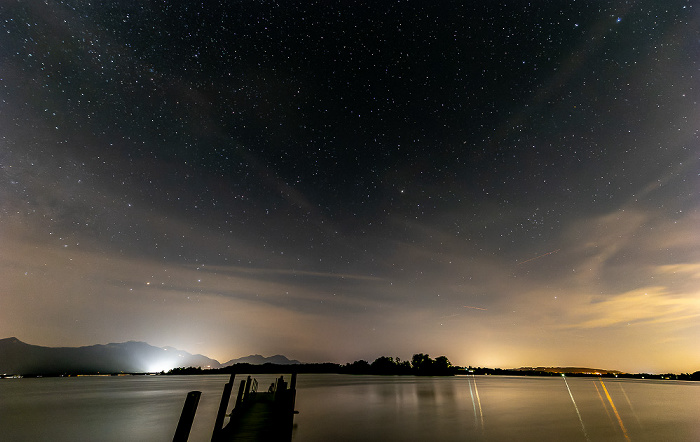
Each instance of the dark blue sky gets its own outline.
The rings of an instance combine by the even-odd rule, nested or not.
[[[0,6],[3,42],[0,46],[0,185],[1,292],[4,300],[0,334],[43,345],[76,345],[132,339],[173,346],[225,360],[251,353],[278,353],[308,361],[371,359],[382,354],[440,353],[463,365],[601,365],[611,369],[695,371],[700,362],[690,351],[699,333],[698,138],[698,15],[692,2],[465,2],[382,1],[378,2],[220,2],[50,1],[42,3],[6,2]]]

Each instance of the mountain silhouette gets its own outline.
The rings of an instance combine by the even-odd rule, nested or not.
[[[257,354],[240,358],[231,360],[227,362],[222,364],[223,367],[228,366],[239,363],[246,363],[254,365],[260,365],[268,363],[279,365],[288,365],[301,364],[301,362],[297,360],[291,360],[286,357],[282,355],[276,355],[267,357]]]
[[[171,347],[155,347],[144,342],[130,341],[122,343],[114,343],[77,347],[45,347],[25,343],[15,337],[0,339],[0,374],[45,375],[92,373],[147,373],[166,371],[178,367],[200,367],[204,369],[215,369],[239,363],[258,365],[269,363],[281,365],[301,364],[296,360],[291,360],[282,355],[266,357],[257,354],[230,360],[224,364],[200,354],[193,354]]]
[[[131,341],[122,343],[115,343],[78,347],[46,347],[27,344],[14,337],[0,339],[0,374],[36,374],[51,375],[67,373],[140,373],[166,371],[172,368],[192,366],[206,368],[220,368],[221,364],[215,360],[199,354],[195,355],[170,347],[163,348],[152,346],[144,342]]]

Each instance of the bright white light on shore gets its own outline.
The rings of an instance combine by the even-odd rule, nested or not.
[[[166,372],[174,368],[175,367],[170,364],[166,364],[161,362],[162,363],[159,363],[153,364],[149,366],[148,371],[150,373],[155,373]]]

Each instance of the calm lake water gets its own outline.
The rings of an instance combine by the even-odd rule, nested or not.
[[[384,441],[388,440],[541,441],[695,441],[700,440],[700,383],[671,381],[548,377],[459,376],[447,378],[327,375],[299,375],[295,419],[294,441]],[[229,379],[224,375],[206,376],[147,376],[16,379],[0,380],[0,441],[171,441],[187,391],[199,389],[202,393],[190,441],[209,441],[223,386]],[[263,387],[272,382],[274,376],[254,375]]]

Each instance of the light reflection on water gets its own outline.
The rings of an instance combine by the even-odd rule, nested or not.
[[[665,381],[647,381],[604,378],[611,401],[600,402],[596,387],[602,390],[600,380],[595,378],[468,376],[449,378],[433,378],[323,375],[316,378],[303,378],[298,394],[295,441],[407,440],[532,441],[626,441],[625,434],[612,410],[614,404],[630,440],[657,441],[700,441],[700,383]],[[318,385],[307,385],[313,381]]]
[[[496,441],[511,440],[622,441],[626,440],[667,441],[700,440],[700,383],[668,381],[646,381],[604,378],[602,382],[595,378],[464,376],[443,378],[435,377],[326,375],[299,375],[295,420],[294,441],[417,440],[447,440]],[[223,385],[229,380],[227,375],[208,376],[158,376],[57,378],[0,380],[0,439],[12,441],[73,441],[88,440],[111,441],[168,441],[172,439],[187,391],[200,390],[202,394],[190,439],[196,442],[210,439]],[[274,380],[272,375],[255,375],[262,389]],[[238,384],[245,377],[238,374],[234,394]]]

